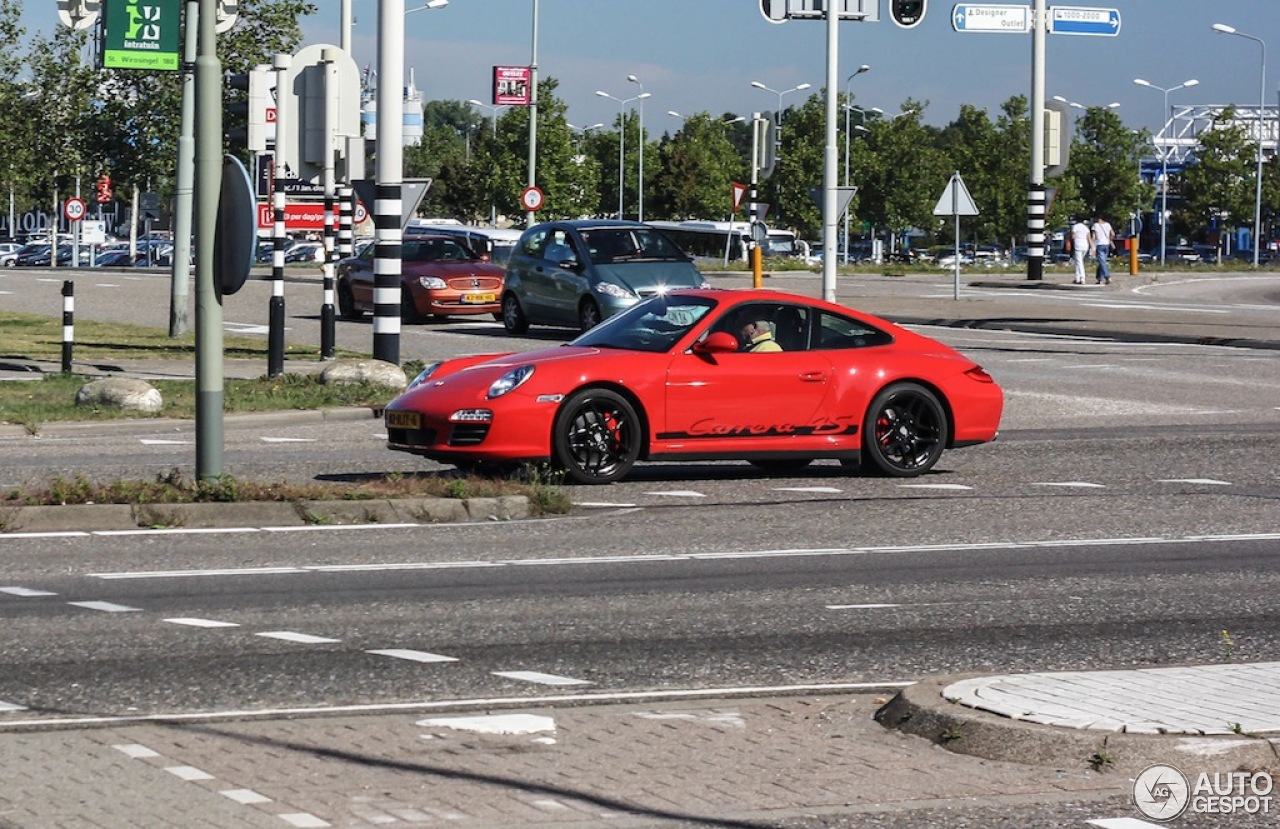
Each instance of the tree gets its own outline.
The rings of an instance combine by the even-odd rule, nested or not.
[[[856,143],[853,157],[854,183],[859,186],[855,214],[872,224],[896,233],[912,228],[933,229],[937,223],[931,212],[953,171],[948,169],[947,158],[937,147],[937,136],[921,123],[922,105],[908,99],[899,115],[890,119],[870,120],[866,139]]]
[[[653,215],[674,219],[717,219],[731,213],[731,182],[745,180],[744,161],[738,157],[730,140],[730,125],[706,112],[701,112],[689,117],[674,137],[659,145],[657,171],[652,177]]]
[[[992,122],[987,113],[968,105],[962,105],[958,118],[941,131],[939,145],[954,170],[960,170],[981,214],[966,220],[965,229],[980,240],[998,240],[1011,243],[1023,236],[1026,226],[1026,198],[1030,152],[1030,123],[1026,97],[1014,96],[1003,103],[997,120]]]
[[[1102,107],[1091,107],[1077,122],[1071,149],[1068,174],[1074,181],[1085,212],[1108,217],[1113,221],[1129,215],[1153,198],[1153,189],[1140,180],[1140,163],[1149,141],[1145,132],[1133,133],[1113,111]]]
[[[1248,139],[1247,128],[1239,121],[1233,106],[1220,111],[1210,128],[1199,135],[1200,148],[1194,159],[1184,169],[1182,179],[1185,216],[1192,228],[1220,225],[1225,228],[1234,228],[1253,223],[1257,144]]]

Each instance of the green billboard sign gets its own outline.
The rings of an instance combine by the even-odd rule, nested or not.
[[[102,66],[112,68],[177,71],[179,67],[181,32],[181,0],[106,0],[106,30]]]

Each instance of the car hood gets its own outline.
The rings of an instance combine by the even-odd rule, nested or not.
[[[619,354],[634,353],[588,347],[560,346],[536,351],[466,357],[443,362],[431,377],[421,384],[406,391],[388,406],[395,408],[413,405],[414,398],[423,395],[444,394],[465,397],[477,396],[482,398],[494,381],[516,367],[530,365],[543,371],[535,371],[534,387],[540,387],[547,378],[547,369],[552,369],[553,377],[562,378],[567,372],[579,377],[596,374],[595,366],[605,361],[615,366]]]
[[[638,294],[652,293],[661,287],[674,288],[700,287],[705,283],[702,275],[691,263],[670,261],[629,261],[620,263],[597,264],[593,267],[601,278],[625,287]]]
[[[495,277],[501,277],[504,273],[502,268],[485,262],[475,261],[435,261],[431,262],[404,262],[402,268],[404,273],[411,274],[420,274],[436,276],[447,279],[451,278],[472,276]]]

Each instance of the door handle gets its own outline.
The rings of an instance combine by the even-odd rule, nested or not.
[[[825,373],[818,371],[813,372],[800,372],[799,379],[804,382],[825,382]]]

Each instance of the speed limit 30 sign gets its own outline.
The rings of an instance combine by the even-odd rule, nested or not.
[[[77,197],[71,197],[66,200],[63,206],[64,216],[70,221],[79,221],[83,219],[86,214],[86,203],[81,199]]]

